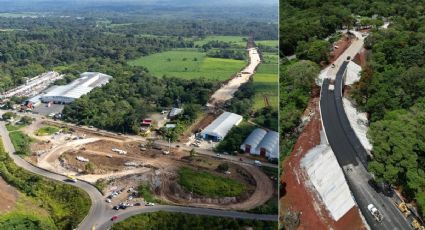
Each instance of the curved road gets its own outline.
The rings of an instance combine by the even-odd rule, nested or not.
[[[321,115],[325,132],[329,143],[341,167],[342,167],[348,184],[358,206],[371,229],[394,230],[398,230],[411,229],[410,225],[398,209],[394,204],[391,198],[379,193],[369,184],[373,176],[367,170],[367,154],[351,127],[344,110],[342,102],[342,90],[348,62],[346,61],[341,66],[337,73],[334,88],[330,87],[330,79],[325,79],[322,84],[320,104],[321,111]],[[382,223],[378,223],[369,212],[367,208],[367,204],[374,204],[383,215],[384,218]]]
[[[217,216],[235,218],[250,219],[261,220],[278,221],[278,215],[269,215],[255,214],[233,211],[219,210],[203,208],[196,208],[179,206],[161,205],[150,207],[130,207],[125,210],[118,211],[119,216],[124,219],[136,214],[160,211],[177,212],[193,214]],[[83,181],[79,181],[75,183],[71,182],[69,184],[80,188],[87,192],[90,197],[92,204],[89,212],[77,229],[84,230],[88,230],[95,226],[99,229],[107,229],[110,224],[110,219],[112,215],[117,215],[117,211],[112,210],[105,201],[101,193],[92,185]],[[6,150],[14,161],[16,165],[29,171],[47,178],[63,182],[65,182],[67,178],[65,176],[50,172],[32,165],[17,155],[15,155],[15,149],[9,137],[8,132],[3,121],[0,121],[0,133]]]

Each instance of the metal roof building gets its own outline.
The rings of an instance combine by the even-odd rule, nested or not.
[[[267,132],[266,130],[260,128],[256,128],[254,131],[253,130],[249,136],[248,136],[240,147],[240,149],[246,153],[255,154],[257,147],[263,139],[266,136]]]
[[[70,103],[76,99],[80,98],[83,95],[88,93],[95,88],[107,84],[112,77],[108,75],[100,73],[94,72],[86,72],[81,74],[79,78],[67,85],[59,86],[53,86],[49,88],[47,93],[41,96],[41,101],[45,102],[64,103],[62,104]]]
[[[230,130],[231,128],[239,124],[243,119],[243,117],[237,114],[228,112],[224,112],[201,132],[201,134],[202,138],[210,140],[219,141],[223,140],[224,138]]]
[[[169,118],[173,118],[182,113],[183,111],[183,109],[179,108],[172,108],[168,116]]]
[[[260,143],[258,145],[256,151],[256,155],[258,155],[265,156],[269,158],[273,158],[276,154],[278,152],[279,144],[279,135],[277,132],[273,131],[268,131],[268,132],[264,137]]]

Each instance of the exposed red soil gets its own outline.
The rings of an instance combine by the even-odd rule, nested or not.
[[[349,37],[345,36],[343,36],[340,40],[336,42],[334,46],[338,46],[338,48],[333,48],[333,50],[330,54],[330,58],[329,63],[331,63],[335,61],[351,44],[351,40]]]
[[[311,99],[307,108],[304,114],[308,114],[314,112],[309,123],[305,127],[298,139],[291,154],[283,163],[283,175],[281,179],[281,184],[285,186],[285,195],[280,199],[281,214],[290,211],[300,213],[300,224],[297,229],[301,230],[318,229],[316,230],[327,229],[346,229],[350,230],[365,229],[357,208],[353,208],[348,212],[337,222],[333,220],[313,188],[305,183],[309,180],[301,168],[300,161],[309,150],[320,143],[320,139],[321,121],[319,109],[319,95],[315,92],[317,89],[313,91],[314,98]]]
[[[367,51],[363,48],[360,52],[356,54],[357,55],[353,58],[353,62],[354,62],[362,67],[363,70],[365,68],[367,64],[366,59],[366,53]]]

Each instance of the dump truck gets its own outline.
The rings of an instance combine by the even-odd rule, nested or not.
[[[382,214],[379,211],[373,204],[369,204],[367,207],[369,211],[373,216],[377,222],[382,222],[383,218]]]

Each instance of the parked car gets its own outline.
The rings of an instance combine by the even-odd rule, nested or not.
[[[147,202],[146,205],[147,206],[154,206],[155,204],[151,202]]]
[[[142,203],[138,202],[133,205],[135,206],[141,206],[141,204]]]
[[[107,203],[111,203],[113,201],[111,199],[107,199],[105,200]]]
[[[119,210],[120,208],[120,206],[116,205],[118,206],[114,206],[113,209],[115,210]]]
[[[111,221],[114,221],[118,219],[118,216],[112,216],[111,219]]]

